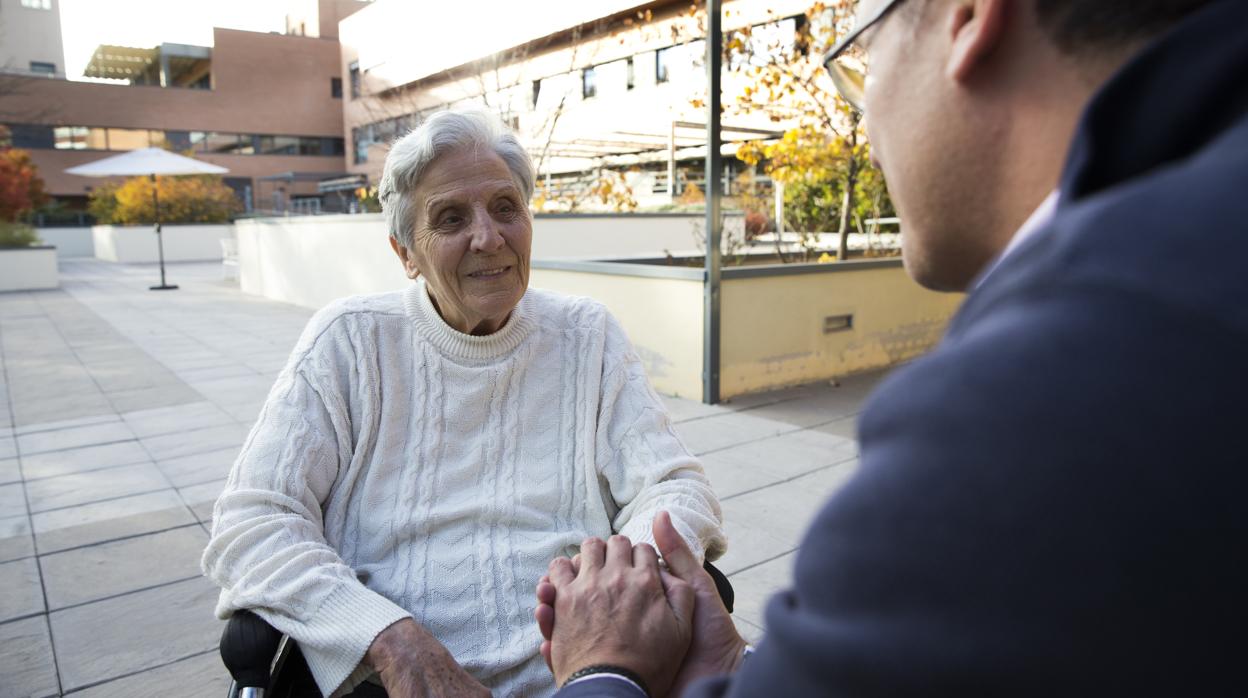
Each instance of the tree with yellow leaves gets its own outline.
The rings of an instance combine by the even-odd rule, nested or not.
[[[774,32],[769,36],[756,25],[737,29],[725,35],[725,63],[731,77],[742,86],[734,99],[725,98],[725,115],[763,113],[775,122],[797,122],[779,141],[771,143],[753,142],[743,145],[737,157],[750,165],[761,165],[766,174],[785,187],[785,219],[798,232],[825,232],[835,227],[839,234],[838,259],[847,259],[848,235],[851,224],[862,230],[862,218],[878,218],[893,211],[880,173],[872,166],[860,116],[840,98],[820,61],[823,55],[852,24],[855,1],[835,0],[828,2],[815,2],[795,24],[791,38]]]
[[[241,207],[232,189],[225,185],[221,177],[214,175],[156,177],[155,185],[159,200],[161,222],[167,223],[218,223],[227,222],[240,211]],[[150,224],[156,222],[152,179],[145,177],[134,177],[120,184],[107,184],[92,191],[89,198],[88,210],[102,223],[129,224]]]

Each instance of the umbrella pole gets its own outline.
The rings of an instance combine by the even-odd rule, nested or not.
[[[159,205],[156,175],[151,173],[150,177],[152,184],[155,226],[155,231],[158,243],[158,252],[161,280],[160,285],[148,287],[151,290],[176,290],[178,285],[167,285],[163,252],[163,238]]]

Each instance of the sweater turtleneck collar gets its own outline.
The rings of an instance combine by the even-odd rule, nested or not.
[[[453,328],[440,316],[429,295],[425,279],[421,277],[403,293],[404,308],[420,335],[444,353],[456,357],[473,360],[487,360],[500,357],[511,352],[528,336],[534,324],[532,304],[527,292],[521,299],[502,328],[492,334],[481,336],[465,334]]]

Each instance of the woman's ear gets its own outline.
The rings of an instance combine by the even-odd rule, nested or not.
[[[389,241],[392,248],[401,261],[409,279],[415,280],[420,274],[414,259],[409,250],[405,247],[394,237],[390,237]]]

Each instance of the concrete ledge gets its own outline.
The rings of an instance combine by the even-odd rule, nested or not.
[[[165,262],[218,261],[222,259],[220,240],[234,238],[234,227],[229,224],[176,224],[162,226]],[[122,263],[155,263],[159,259],[157,241],[153,226],[123,226],[101,225],[92,227],[95,255],[98,259]]]
[[[59,287],[59,281],[57,261],[57,248],[53,246],[37,246],[22,248],[0,248],[0,291],[16,291],[54,289]]]
[[[58,258],[95,257],[93,233],[91,227],[40,227],[35,230],[45,244],[57,247]]]

